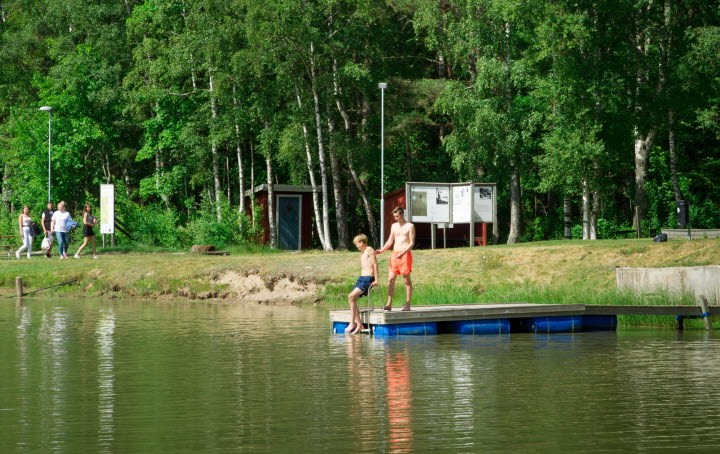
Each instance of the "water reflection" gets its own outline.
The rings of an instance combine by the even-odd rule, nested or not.
[[[110,307],[101,309],[95,333],[96,334],[98,365],[98,422],[99,426],[98,433],[98,441],[100,452],[113,452],[112,445],[114,438],[114,418],[115,396],[114,385],[115,381],[114,372],[115,371],[113,350],[114,346],[115,318],[114,309]]]
[[[326,311],[299,308],[211,304],[65,301],[61,302],[33,301],[25,306],[0,306],[0,452],[106,452],[228,453],[233,452],[555,452],[683,450],[689,446],[715,453],[720,445],[720,429],[713,418],[720,412],[720,393],[714,385],[720,378],[720,341],[717,334],[647,330],[551,335],[518,334],[493,336],[447,335],[390,339],[329,334]]]
[[[385,356],[385,369],[387,385],[387,414],[389,433],[389,453],[400,453],[413,452],[412,389],[409,354],[406,347],[399,351],[388,351]]]

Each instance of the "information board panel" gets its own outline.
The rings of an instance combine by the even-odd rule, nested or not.
[[[110,184],[100,184],[100,234],[114,234],[114,185]]]
[[[417,223],[452,224],[469,224],[471,219],[475,222],[496,223],[495,214],[495,187],[496,183],[406,183],[406,195],[408,203],[406,218],[411,222]]]
[[[474,222],[494,223],[494,198],[495,197],[494,190],[494,185],[486,185],[476,184],[473,192],[474,218]]]
[[[452,223],[465,224],[470,222],[471,192],[472,185],[469,184],[465,185],[452,185]]]
[[[445,223],[450,222],[450,186],[446,184],[434,185],[430,184],[408,184],[407,189],[408,194],[407,197],[410,203],[409,210],[412,222],[429,223]]]

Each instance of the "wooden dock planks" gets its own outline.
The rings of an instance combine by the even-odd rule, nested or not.
[[[371,311],[361,310],[364,323],[379,325],[431,322],[475,320],[509,318],[551,317],[583,315],[657,315],[691,317],[701,317],[705,310],[711,315],[720,315],[720,306],[707,306],[707,310],[700,306],[652,306],[561,304],[505,303],[503,304],[469,304],[457,305],[413,306],[411,311],[404,312],[400,311],[401,306],[391,311],[384,311],[379,308]],[[350,310],[345,309],[330,311],[331,322],[338,322],[349,323],[351,319]]]

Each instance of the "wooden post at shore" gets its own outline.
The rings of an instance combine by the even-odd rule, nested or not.
[[[712,330],[712,322],[710,319],[710,314],[709,303],[705,295],[700,295],[700,305],[702,313],[702,317],[705,325],[706,330]]]
[[[16,277],[16,296],[19,298],[23,296],[23,282],[22,277]]]

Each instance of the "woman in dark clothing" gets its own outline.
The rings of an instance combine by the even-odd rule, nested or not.
[[[98,222],[98,219],[92,215],[92,209],[90,205],[86,204],[83,211],[83,231],[84,241],[74,256],[74,258],[80,258],[79,253],[87,246],[89,242],[92,242],[93,259],[97,259],[96,250],[96,240],[93,228]]]

